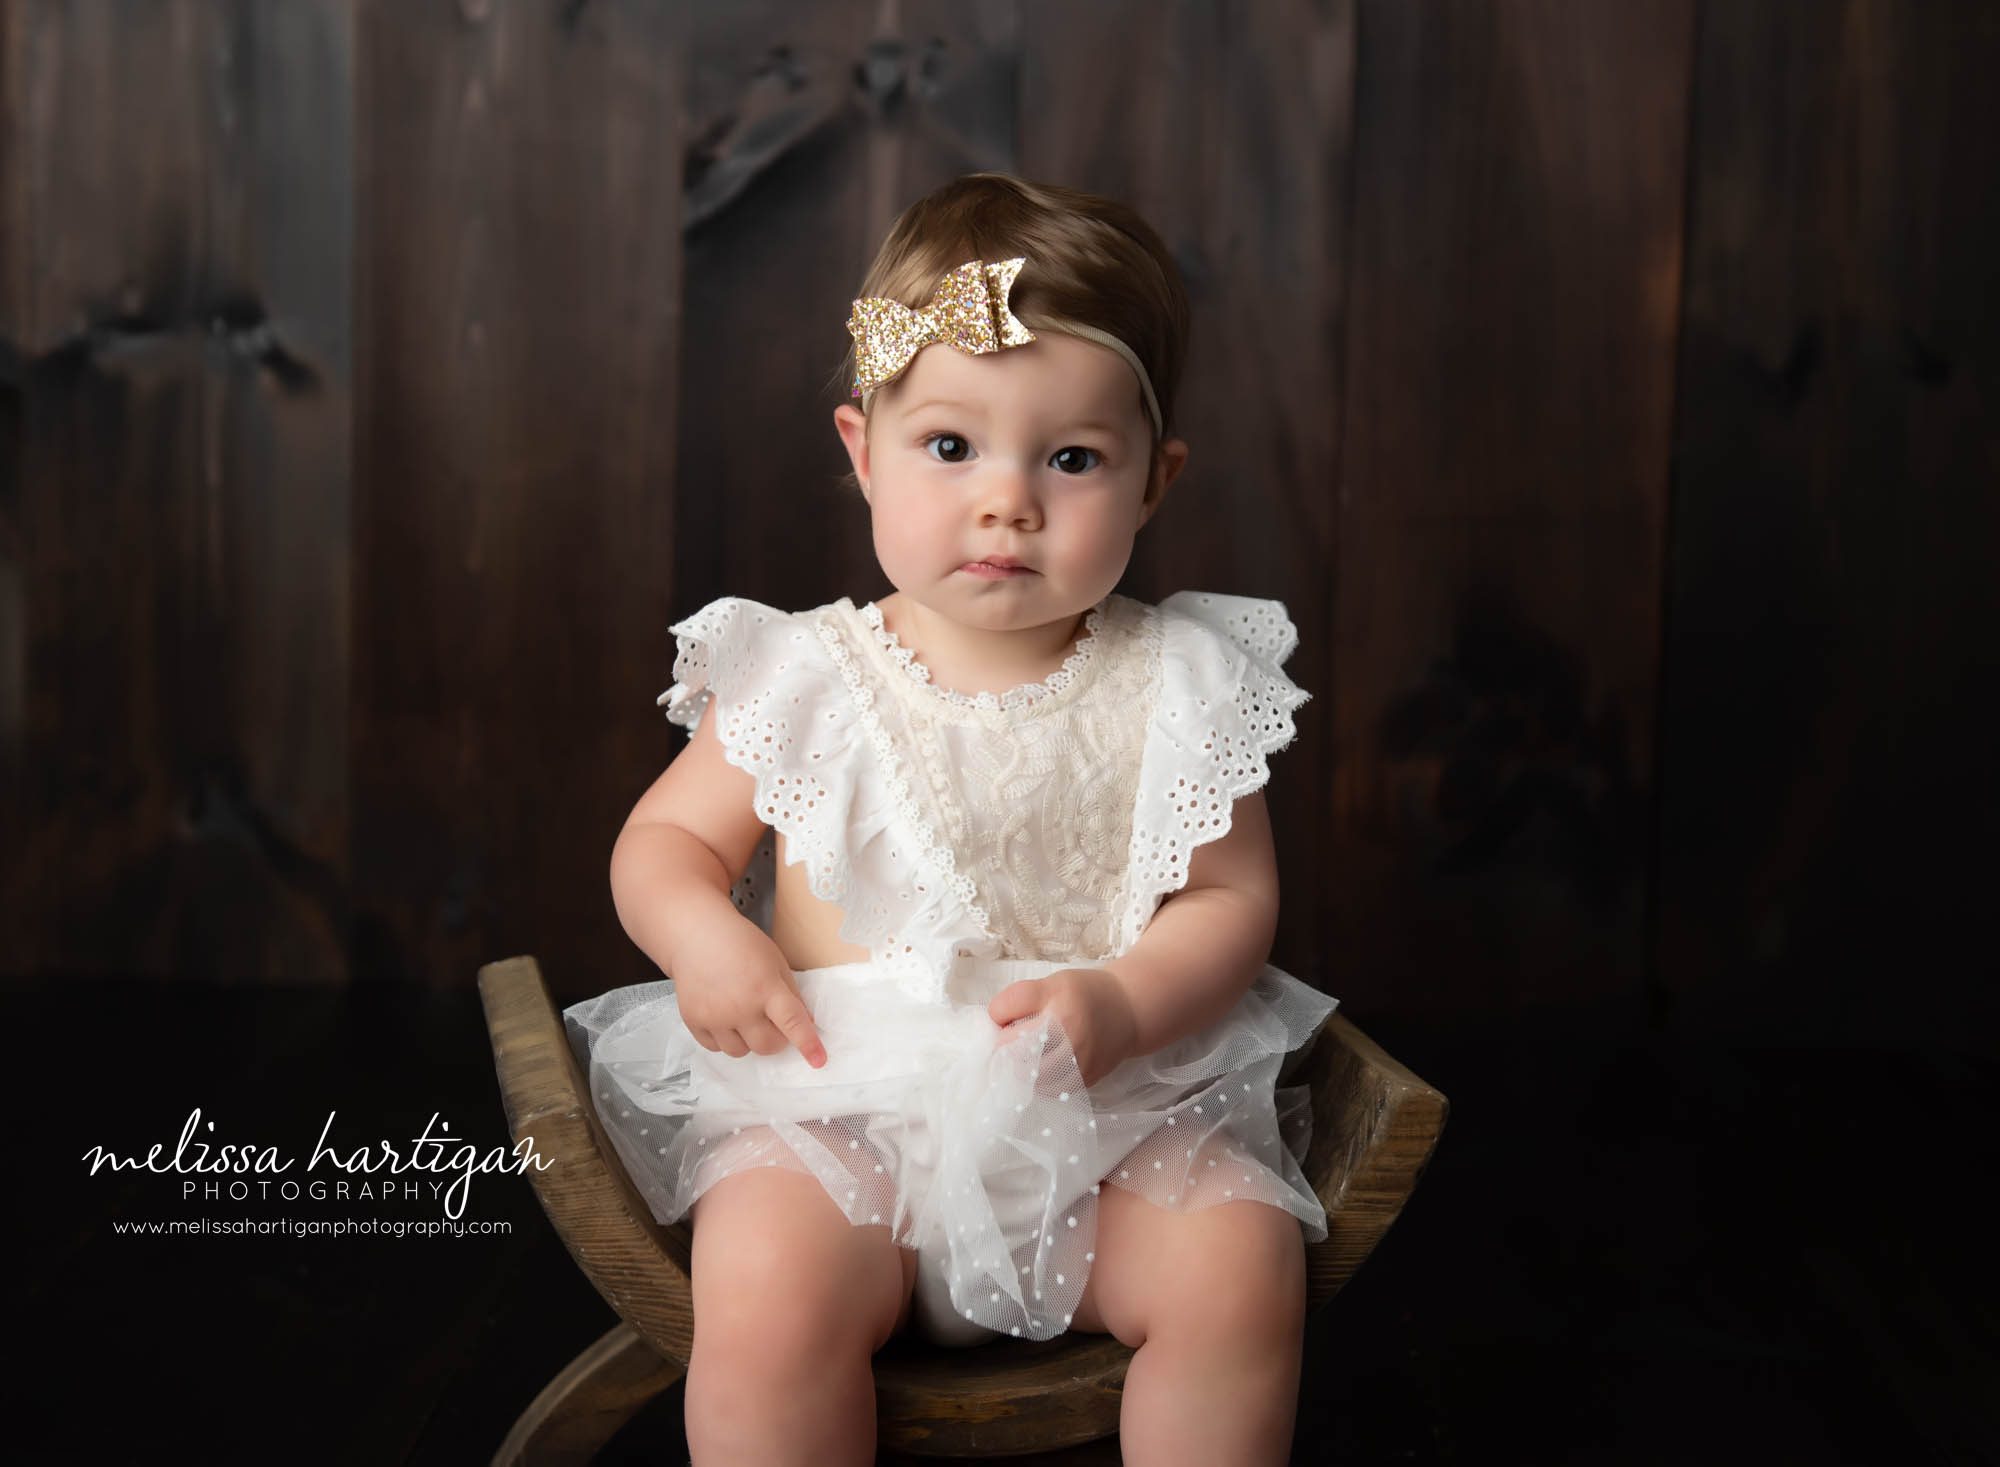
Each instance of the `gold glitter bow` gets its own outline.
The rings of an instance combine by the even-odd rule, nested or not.
[[[929,304],[915,311],[897,301],[878,297],[855,299],[847,328],[855,343],[857,370],[851,396],[860,397],[900,374],[923,347],[941,341],[973,356],[1033,342],[1036,338],[1010,311],[1007,299],[1025,256],[991,264],[974,259],[951,270],[940,281]]]

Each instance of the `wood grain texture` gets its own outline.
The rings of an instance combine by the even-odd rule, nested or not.
[[[350,34],[346,7],[324,0],[282,7],[183,0],[137,7],[92,1],[11,5],[4,11],[6,182],[0,194],[4,495],[0,495],[0,777],[9,818],[0,863],[0,936],[17,970],[190,976],[215,981],[328,981],[340,978],[346,855],[349,522]]]
[[[556,1231],[592,1283],[642,1342],[670,1366],[686,1364],[691,1346],[690,1235],[684,1223],[663,1229],[652,1218],[599,1124],[576,1056],[534,958],[519,957],[482,967],[478,977],[511,1137],[530,1140],[543,1162],[527,1173]],[[928,1456],[1000,1456],[1057,1449],[1098,1439],[1116,1430],[1123,1380],[1133,1352],[1109,1336],[1069,1333],[1047,1342],[997,1340],[967,1349],[940,1350],[906,1333],[879,1352],[875,1368],[880,1441],[885,1448]],[[1311,1088],[1314,1125],[1304,1172],[1329,1213],[1329,1237],[1307,1249],[1310,1303],[1323,1304],[1350,1278],[1406,1204],[1441,1134],[1448,1105],[1443,1097],[1336,1014],[1287,1067],[1282,1082]],[[578,1358],[526,1411],[509,1440],[524,1454],[530,1442],[585,1442],[598,1437],[678,1378],[673,1368],[655,1370],[615,1330]]]
[[[1287,1083],[1309,1087],[1313,1119],[1312,1139],[1301,1165],[1328,1215],[1328,1237],[1307,1249],[1309,1307],[1318,1308],[1336,1295],[1375,1248],[1408,1202],[1442,1135],[1450,1107],[1444,1096],[1390,1056],[1347,1019],[1332,1014]]]
[[[357,974],[373,981],[461,982],[483,956],[536,945],[603,986],[650,968],[615,926],[606,884],[608,853],[660,744],[662,720],[642,692],[656,658],[673,542],[675,398],[680,346],[680,96],[675,73],[680,9],[635,1],[584,6],[547,1],[499,6],[368,3],[359,7],[357,333],[361,347],[356,445],[353,891]]]
[[[2000,778],[1990,751],[2000,712],[2000,580],[1993,571],[2000,534],[2000,216],[1992,202],[2000,167],[2000,14],[1987,4],[1752,3],[1707,9],[1697,73],[1663,733],[1660,964],[1686,1024],[1893,1039],[1897,1034],[1970,1045],[2000,1022],[1994,985],[1967,979],[1989,947],[1993,852],[2000,843]]]
[[[1364,2],[1362,6],[1336,617],[1333,871],[1322,888],[1334,914],[1329,944],[1347,974],[1336,988],[1353,1005],[1460,1012],[1637,992],[1643,980],[1649,820],[1693,0],[1616,4]]]
[[[692,1300],[688,1289],[689,1235],[686,1227],[660,1228],[620,1166],[590,1104],[585,1081],[534,958],[521,957],[483,966],[478,978],[511,1138],[531,1141],[538,1161],[526,1172],[552,1224],[582,1270],[608,1302],[664,1358],[686,1363],[692,1342]]]

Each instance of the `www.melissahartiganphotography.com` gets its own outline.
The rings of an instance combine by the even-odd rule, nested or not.
[[[114,1220],[111,1225],[114,1234],[137,1236],[236,1236],[286,1234],[303,1237],[383,1236],[398,1237],[462,1237],[472,1234],[511,1234],[513,1225],[505,1219],[496,1221],[435,1219],[406,1220],[373,1218],[303,1219],[218,1219],[205,1218],[128,1221]]]

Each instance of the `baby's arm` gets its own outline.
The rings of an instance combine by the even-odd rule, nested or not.
[[[635,805],[614,845],[610,874],[615,907],[628,936],[674,981],[683,1020],[701,1045],[739,1057],[749,1052],[776,1053],[792,1042],[813,1065],[824,1064],[824,1052],[781,949],[733,905],[730,887],[749,861],[765,829],[755,812],[753,776],[727,763],[710,708],[687,745]]]
[[[1132,1054],[1146,1054],[1219,1021],[1232,1009],[1267,962],[1278,922],[1278,877],[1267,807],[1261,790],[1235,800],[1228,834],[1193,850],[1186,886],[1163,901],[1139,939],[1122,955],[1101,965],[1116,978],[1130,1004],[1135,1025]]]
[[[1018,980],[999,991],[988,1006],[994,1022],[1007,1026],[1047,1009],[1062,1021],[1087,1086],[1133,1055],[1151,1053],[1226,1016],[1266,963],[1277,924],[1278,884],[1267,810],[1261,791],[1236,800],[1229,833],[1194,850],[1186,886],[1163,902],[1140,937],[1125,954],[1096,968],[1065,969],[1046,978]]]

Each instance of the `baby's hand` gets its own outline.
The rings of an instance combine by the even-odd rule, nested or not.
[[[822,1067],[827,1060],[810,1013],[797,991],[786,957],[769,936],[752,923],[724,923],[685,939],[671,970],[682,1018],[695,1039],[705,1048],[741,1058],[751,1050],[768,1056],[794,1044],[812,1067]]]
[[[1123,986],[1110,972],[1092,968],[1063,969],[1044,978],[1018,980],[1001,989],[988,1004],[988,1016],[1003,1027],[1046,1010],[1057,1015],[1069,1040],[1087,1088],[1131,1056],[1137,1039],[1137,1020]]]

